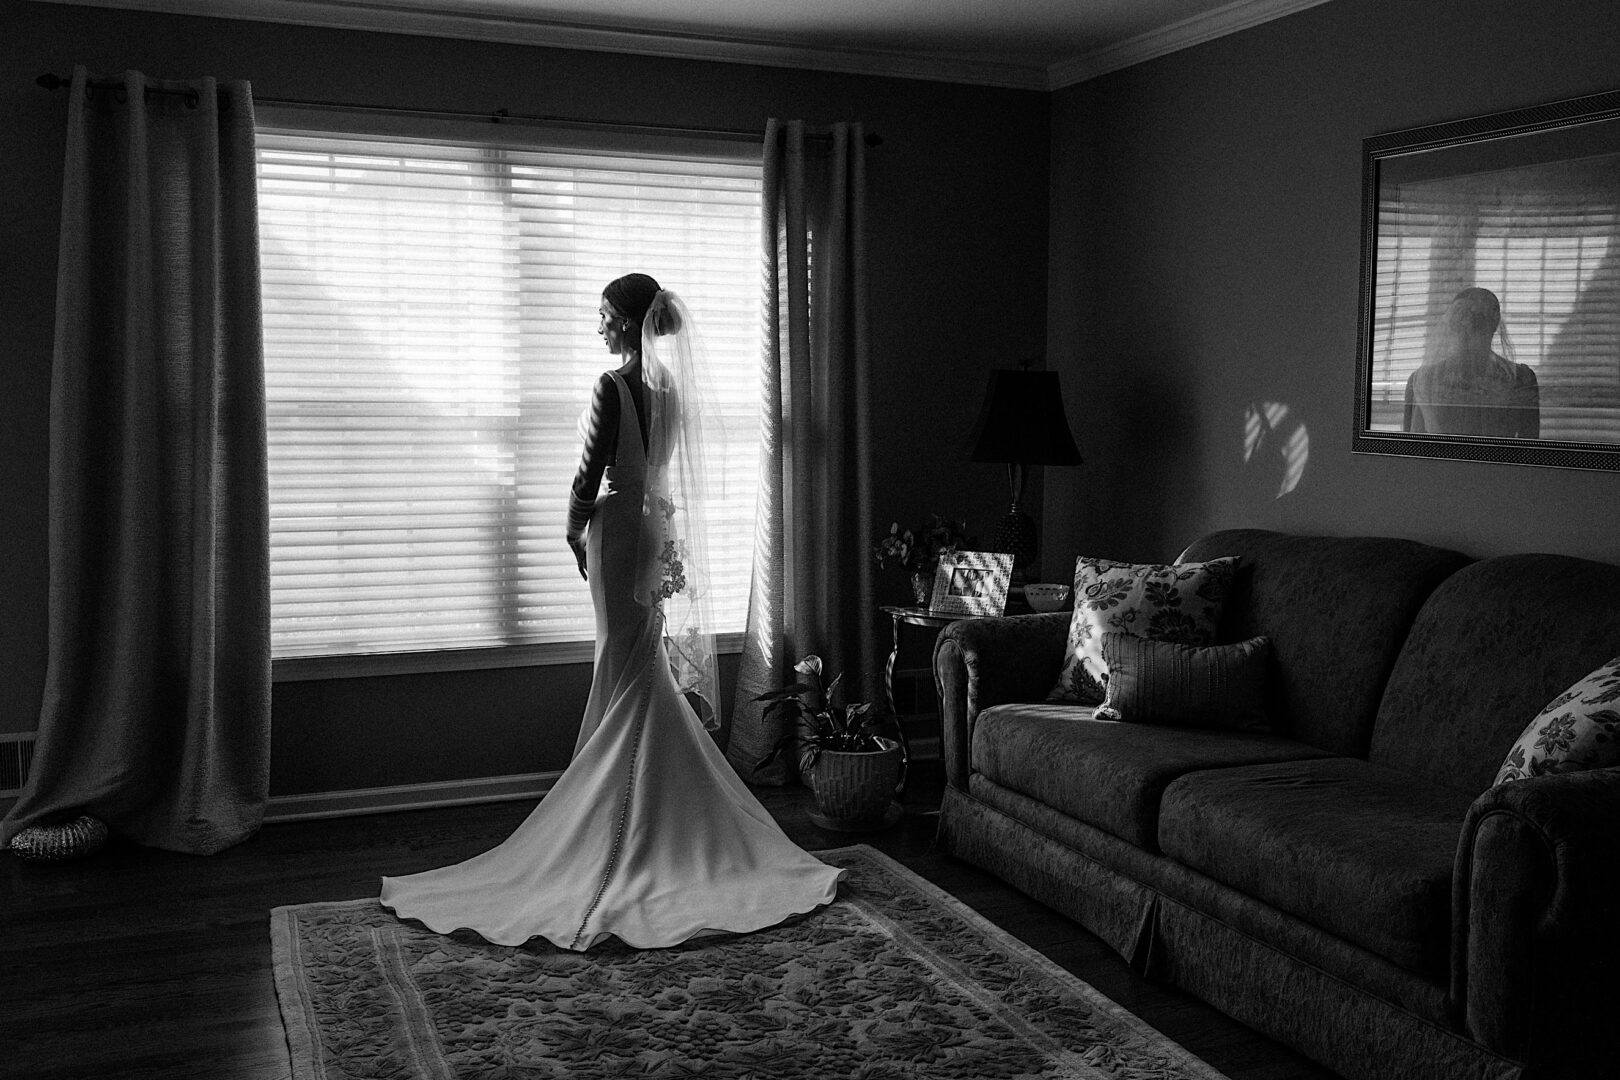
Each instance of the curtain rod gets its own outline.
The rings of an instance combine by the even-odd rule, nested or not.
[[[758,142],[763,132],[726,128],[574,119],[553,116],[512,113],[503,108],[488,112],[464,110],[418,109],[394,106],[370,106],[331,101],[255,97],[255,102],[269,105],[458,119],[473,119],[496,123],[524,123],[590,130],[629,131],[656,134]],[[37,77],[36,84],[48,90],[70,87],[72,80],[47,72]],[[197,90],[148,85],[145,89],[149,93],[195,96]],[[114,89],[122,86],[121,81],[91,80],[88,85],[93,89]],[[865,145],[875,148],[883,143],[882,137],[874,132],[864,135]],[[829,133],[808,133],[807,138],[818,140],[830,139]]]

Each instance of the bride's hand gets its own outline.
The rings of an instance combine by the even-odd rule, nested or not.
[[[576,558],[580,574],[583,579],[588,580],[586,569],[587,557],[585,545],[578,538],[569,538],[568,543]]]

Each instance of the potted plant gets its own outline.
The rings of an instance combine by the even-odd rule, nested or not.
[[[871,703],[834,704],[843,674],[824,685],[821,657],[811,654],[794,666],[800,680],[754,699],[766,703],[765,717],[779,715],[791,721],[792,729],[754,766],[757,770],[796,746],[800,771],[812,790],[816,807],[809,815],[818,826],[836,831],[865,831],[884,827],[898,819],[901,809],[893,797],[903,778],[906,759],[901,743],[877,734],[882,718],[872,715]]]
[[[965,521],[955,521],[933,513],[925,525],[903,531],[897,521],[892,523],[889,530],[874,546],[874,554],[879,568],[897,567],[908,573],[914,598],[918,606],[926,607],[930,603],[935,572],[942,553],[962,549],[968,542]]]

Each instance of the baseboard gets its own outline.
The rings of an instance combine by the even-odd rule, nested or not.
[[[555,771],[307,794],[271,796],[264,818],[266,824],[362,815],[492,802],[538,799],[548,791],[562,774]]]
[[[439,782],[293,795],[273,796],[269,799],[264,819],[265,823],[300,821],[493,802],[538,799],[551,789],[562,772],[546,772]],[[0,818],[9,812],[17,798],[0,798]]]

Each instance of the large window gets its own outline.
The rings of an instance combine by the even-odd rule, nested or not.
[[[742,630],[751,562],[758,451],[760,164],[705,156],[524,148],[266,127],[258,139],[270,470],[273,651],[277,658],[435,652],[584,641],[594,634],[589,595],[563,539],[568,489],[579,460],[578,421],[596,377],[614,362],[596,332],[600,290],[622,272],[645,271],[682,294],[693,310],[715,377],[721,415],[711,459],[724,489],[723,507],[710,520],[720,630]]]

